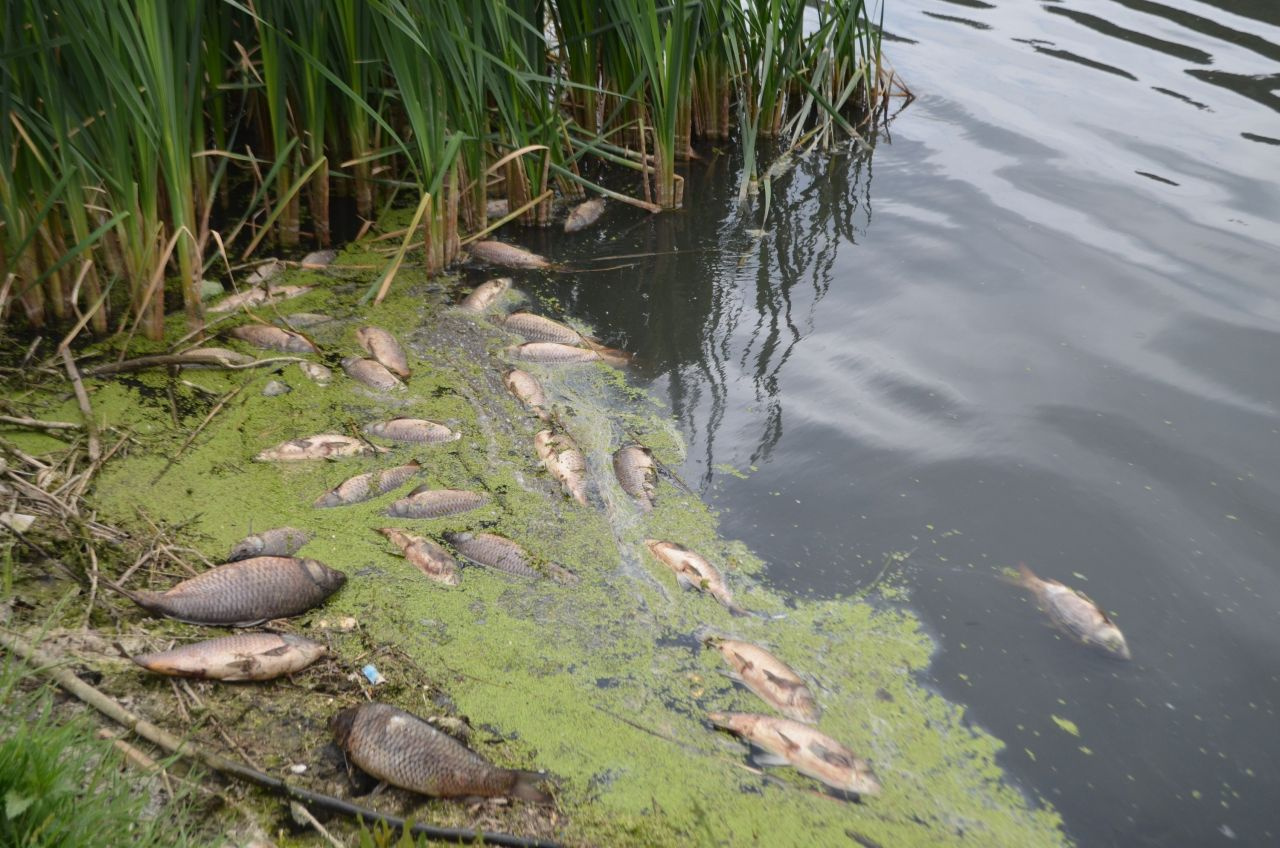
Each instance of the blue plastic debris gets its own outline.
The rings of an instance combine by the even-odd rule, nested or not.
[[[386,682],[384,678],[373,664],[369,664],[362,668],[362,672],[370,684],[375,686]]]

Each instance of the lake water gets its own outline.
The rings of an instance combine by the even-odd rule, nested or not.
[[[1002,761],[1014,781],[1059,809],[1079,845],[1280,845],[1280,94],[1280,5],[1264,0],[1103,0],[1063,3],[889,0],[886,52],[918,98],[893,121],[869,160],[848,155],[805,161],[778,182],[762,240],[736,215],[736,164],[711,152],[690,171],[689,211],[652,219],[615,207],[597,232],[571,239],[546,236],[545,252],[573,264],[594,255],[655,254],[633,269],[557,276],[541,291],[639,355],[633,375],[669,401],[691,449],[681,475],[723,513],[723,534],[740,539],[771,563],[772,579],[790,591],[831,596],[865,592],[881,579],[902,587],[939,644],[929,682],[1008,745]],[[998,576],[1018,562],[1086,591],[1116,616],[1135,654],[1130,664],[1111,661],[1059,636],[1024,594]]]

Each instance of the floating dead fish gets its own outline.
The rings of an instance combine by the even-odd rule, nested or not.
[[[1126,660],[1131,659],[1130,651],[1122,633],[1097,604],[1082,593],[1054,580],[1040,579],[1029,567],[1020,563],[1018,583],[1034,595],[1038,604],[1054,624],[1076,640],[1114,656]]]
[[[297,363],[299,368],[306,377],[321,386],[325,386],[329,385],[333,378],[333,374],[332,370],[321,364],[308,361]]]
[[[601,216],[605,208],[604,199],[596,197],[588,200],[576,206],[570,213],[563,228],[565,233],[575,233],[592,226]]]
[[[260,286],[283,273],[285,265],[278,259],[272,258],[258,265],[247,277],[245,281],[248,286]]]
[[[312,290],[309,286],[290,286],[260,287],[254,286],[224,299],[218,303],[208,308],[209,313],[221,313],[230,312],[248,306],[257,306],[277,303],[300,296]]]
[[[388,370],[406,379],[410,376],[406,353],[398,341],[387,331],[377,327],[367,326],[356,331],[356,338],[361,347]]]
[[[504,382],[511,394],[521,401],[528,410],[544,420],[549,420],[550,416],[546,397],[540,382],[532,375],[520,369],[510,369],[504,377]]]
[[[574,364],[601,361],[603,357],[593,350],[550,342],[532,342],[508,347],[505,351],[509,357],[525,361],[546,364]]]
[[[507,199],[491,199],[486,202],[486,218],[505,218],[509,213],[509,203]]]
[[[708,716],[715,726],[730,731],[762,749],[765,753],[756,756],[753,761],[762,766],[788,766],[837,790],[865,795],[879,795],[881,787],[869,764],[843,745],[812,727],[792,720],[761,715],[715,712]]]
[[[518,269],[548,269],[553,266],[547,259],[517,246],[497,241],[479,241],[471,244],[468,249],[473,258],[485,263],[502,267]]]
[[[647,512],[653,508],[656,497],[656,483],[657,475],[656,464],[651,450],[641,445],[627,445],[615,452],[613,456],[613,467],[617,478],[624,491],[638,502],[642,510]]]
[[[548,470],[561,484],[566,494],[583,505],[588,505],[586,486],[586,463],[583,455],[574,441],[565,433],[556,434],[549,430],[543,430],[535,434],[534,441],[536,451],[541,461]]]
[[[229,331],[232,336],[256,347],[287,352],[310,353],[318,353],[319,349],[307,338],[297,333],[276,327],[258,324],[251,324],[233,328]]]
[[[249,633],[218,638],[186,645],[162,652],[131,656],[132,661],[151,672],[170,676],[229,681],[265,681],[302,670],[327,652],[325,645],[291,634]]]
[[[708,636],[702,640],[706,645],[716,648],[733,670],[732,677],[746,686],[768,704],[792,720],[810,723],[816,722],[820,716],[820,710],[807,683],[789,667],[770,652],[754,644],[715,636]]]
[[[377,531],[400,548],[405,558],[429,578],[449,586],[456,586],[461,584],[457,561],[449,552],[431,540],[405,532],[397,528],[381,528]]]
[[[320,604],[346,582],[346,576],[316,560],[290,557],[259,556],[219,566],[180,583],[163,593],[144,590],[126,591],[127,597],[153,614],[193,624],[247,627],[273,619],[298,615]]]
[[[503,294],[510,290],[512,282],[511,278],[496,278],[483,283],[477,287],[460,302],[459,308],[472,313],[481,313],[492,307]]]
[[[363,428],[365,433],[369,435],[403,442],[428,444],[454,441],[461,438],[461,434],[441,424],[426,419],[408,418],[397,418],[387,421],[369,423]]]
[[[383,391],[396,391],[404,389],[404,384],[390,371],[380,363],[373,360],[353,356],[342,359],[342,366],[345,374],[371,388]]]
[[[229,349],[217,347],[200,347],[183,352],[180,357],[193,360],[190,364],[183,363],[180,367],[193,369],[205,369],[216,368],[227,365],[245,365],[255,361],[254,357]]]
[[[294,313],[275,319],[277,324],[297,329],[306,328],[333,321],[334,317],[316,313]]]
[[[347,708],[335,715],[330,726],[336,742],[354,764],[372,776],[389,784],[418,793],[438,797],[511,797],[541,804],[551,803],[551,796],[537,787],[547,776],[534,772],[507,769],[495,766],[460,743],[414,715],[387,704],[373,702]]]
[[[675,572],[677,583],[683,588],[695,588],[709,593],[734,615],[748,615],[748,612],[735,604],[721,573],[702,556],[682,545],[670,541],[646,540],[645,544],[653,555]]]
[[[505,328],[533,342],[552,342],[573,346],[585,345],[588,341],[580,333],[565,325],[545,317],[526,312],[515,312],[503,319],[502,323]]]
[[[414,490],[407,496],[396,501],[388,507],[385,514],[391,517],[432,519],[458,514],[478,508],[486,504],[489,499],[488,495],[464,490],[442,489],[432,489],[427,486],[421,486]]]
[[[288,441],[276,446],[262,451],[255,456],[255,461],[304,461],[386,453],[388,449],[373,445],[362,440],[338,434],[322,434]]]
[[[549,576],[562,582],[577,582],[577,576],[558,564],[547,562],[539,563],[545,574],[533,566],[531,557],[523,548],[507,538],[492,533],[443,533],[444,538],[463,556],[477,564],[502,571],[515,576],[530,578]]]
[[[271,380],[263,387],[262,394],[267,397],[274,397],[286,394],[292,391],[292,388],[282,381],[276,380]]]
[[[421,465],[416,459],[408,464],[378,471],[357,475],[348,479],[316,500],[312,506],[318,508],[329,508],[362,502],[394,490],[421,471]]]
[[[228,563],[254,557],[267,556],[290,557],[309,541],[310,537],[304,531],[289,527],[279,527],[249,536],[234,545],[227,559]]]
[[[300,264],[304,267],[313,268],[325,267],[331,264],[337,257],[337,250],[326,249],[311,252],[305,255],[302,259]]]

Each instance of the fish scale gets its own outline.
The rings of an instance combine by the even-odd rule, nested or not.
[[[417,443],[439,443],[460,439],[460,434],[441,424],[426,419],[406,418],[397,418],[387,421],[373,422],[365,426],[364,430],[366,434],[397,441]]]
[[[350,478],[320,497],[313,505],[318,508],[324,508],[355,504],[373,498],[397,488],[422,470],[420,464],[415,460],[405,465],[358,475]]]
[[[473,751],[416,716],[390,705],[374,702],[344,709],[332,719],[331,727],[336,743],[359,768],[376,778],[404,789],[437,797],[483,796],[488,797],[510,796],[537,803],[549,803],[552,799],[536,785],[546,777],[536,772],[507,769],[495,766]]]
[[[222,637],[181,646],[167,651],[132,656],[133,662],[152,672],[172,676],[229,681],[267,680],[298,671],[308,666],[327,652],[325,645],[291,634],[251,633]]]
[[[545,317],[526,312],[516,312],[507,317],[503,322],[504,327],[532,342],[551,342],[573,346],[583,345],[586,341],[581,334],[569,327]]]
[[[570,364],[600,361],[602,357],[597,351],[554,342],[530,342],[507,348],[507,354],[514,358],[530,362],[549,364]]]
[[[617,478],[624,491],[639,503],[642,509],[647,512],[654,507],[656,488],[656,466],[651,449],[638,445],[629,445],[619,449],[613,456],[613,467]]]
[[[290,557],[309,541],[309,536],[303,531],[288,526],[270,529],[247,537],[234,545],[227,559],[228,563],[260,556],[273,556]]]
[[[410,376],[406,352],[395,337],[386,330],[372,326],[367,326],[357,330],[356,337],[361,347],[391,372],[405,378]]]
[[[530,566],[528,554],[516,543],[497,535],[485,533],[447,533],[443,536],[465,557],[481,565],[497,569],[516,576],[531,578],[538,578],[542,576],[539,572]]]
[[[305,337],[299,334],[276,327],[256,324],[251,324],[234,328],[229,332],[232,336],[256,347],[287,352],[318,353],[319,349]]]
[[[434,490],[424,486],[412,491],[409,495],[394,502],[385,513],[390,516],[405,518],[438,518],[469,511],[480,507],[487,503],[489,497],[485,494],[463,490],[442,489]]]
[[[320,604],[345,583],[346,576],[316,560],[287,557],[259,556],[219,566],[180,583],[163,593],[143,590],[129,591],[127,595],[149,612],[189,623],[243,627],[274,619],[298,615]]]

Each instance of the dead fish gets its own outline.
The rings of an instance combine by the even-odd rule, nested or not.
[[[337,250],[325,249],[308,253],[302,259],[300,263],[303,267],[315,268],[328,266],[337,258]]]
[[[526,312],[516,312],[503,319],[502,323],[505,328],[533,342],[552,342],[573,346],[585,345],[587,341],[580,333],[565,325],[545,317]]]
[[[186,351],[179,355],[183,359],[189,358],[194,361],[190,364],[183,363],[180,367],[194,369],[218,368],[222,365],[245,365],[255,361],[254,357],[225,348],[215,347],[201,347]]]
[[[245,283],[250,286],[259,286],[280,275],[284,270],[284,265],[279,259],[271,258],[260,264],[247,276]]]
[[[276,323],[280,325],[290,327],[295,329],[306,328],[333,321],[334,317],[316,313],[294,313],[276,319]]]
[[[540,459],[549,472],[560,482],[566,494],[583,505],[588,505],[586,486],[586,463],[583,455],[574,441],[565,433],[556,434],[547,428],[535,434],[534,441],[536,451]]]
[[[290,440],[259,452],[255,457],[255,461],[304,461],[383,453],[387,453],[388,449],[373,445],[362,440],[338,434],[323,434],[314,436]]]
[[[464,490],[442,489],[432,489],[424,485],[415,489],[407,496],[396,501],[388,507],[385,514],[392,517],[409,518],[438,518],[462,513],[484,506],[489,500],[488,495]]]
[[[279,527],[249,536],[236,543],[227,557],[227,562],[233,562],[254,557],[267,556],[290,557],[309,541],[309,535],[303,531],[290,527]]]
[[[357,475],[348,479],[316,500],[312,506],[318,508],[328,508],[358,503],[373,498],[397,488],[421,471],[421,465],[416,459],[408,464],[378,471]]]
[[[127,590],[125,595],[152,614],[194,624],[248,627],[273,619],[298,615],[320,604],[346,582],[346,576],[316,560],[290,557],[260,556],[221,565],[180,583],[163,593],[144,590]]]
[[[449,552],[431,540],[405,532],[397,528],[379,528],[379,532],[400,548],[405,558],[429,578],[449,586],[456,586],[460,584],[457,561]]]
[[[504,377],[504,383],[513,396],[522,402],[527,409],[544,420],[549,420],[550,415],[547,409],[547,400],[540,382],[532,375],[520,369],[510,369]]]
[[[704,644],[716,648],[732,669],[732,678],[742,683],[763,700],[789,718],[800,722],[815,723],[820,716],[820,709],[805,681],[789,667],[770,652],[754,644],[715,636],[703,637]]]
[[[510,212],[508,199],[491,199],[486,202],[486,218],[501,218],[506,217]]]
[[[536,772],[507,769],[495,766],[457,741],[416,716],[387,704],[374,702],[347,708],[335,715],[330,725],[335,741],[355,765],[375,778],[404,789],[436,797],[511,797],[541,804],[551,804],[551,796],[537,787],[547,776]]]
[[[530,578],[552,577],[563,582],[577,582],[577,576],[558,564],[547,562],[539,563],[546,574],[533,567],[531,557],[523,548],[507,538],[489,533],[443,533],[444,538],[463,556],[477,564],[502,571],[515,576]]]
[[[730,731],[762,749],[764,753],[754,757],[755,764],[763,766],[788,766],[837,790],[865,795],[879,795],[881,787],[869,764],[839,742],[807,725],[787,719],[753,714],[712,712],[708,717],[715,726]]]
[[[482,262],[496,266],[519,269],[548,269],[553,266],[547,259],[517,246],[502,242],[489,240],[472,243],[468,249],[472,257]]]
[[[325,645],[294,635],[262,632],[235,635],[189,644],[166,651],[132,656],[133,662],[152,672],[169,676],[228,681],[265,681],[302,670],[326,653]]]
[[[404,389],[404,384],[382,364],[373,360],[353,356],[342,359],[342,366],[345,373],[352,378],[374,389],[385,391],[394,391]]]
[[[638,502],[642,510],[647,512],[653,508],[656,497],[656,484],[657,474],[656,465],[651,449],[637,444],[624,446],[613,454],[613,467],[617,478],[624,491]]]
[[[256,306],[277,303],[303,295],[312,290],[310,286],[286,286],[264,287],[254,286],[224,299],[218,303],[208,308],[209,313],[221,313],[230,312],[246,306]]]
[[[232,336],[256,347],[287,352],[310,353],[318,353],[319,349],[307,338],[297,333],[276,327],[258,324],[251,324],[233,328],[229,331]]]
[[[459,305],[460,309],[474,313],[480,313],[485,311],[496,303],[499,298],[511,288],[512,279],[503,277],[487,281],[474,289]]]
[[[1039,606],[1056,626],[1078,641],[1126,661],[1132,658],[1123,634],[1098,605],[1082,593],[1055,580],[1038,578],[1026,564],[1020,563],[1018,583],[1034,595]]]
[[[397,418],[388,421],[368,423],[363,429],[366,434],[397,441],[415,443],[439,443],[459,440],[462,435],[441,424],[426,419],[406,418]]]
[[[391,333],[377,327],[367,326],[357,330],[356,337],[361,347],[388,370],[401,377],[408,378],[410,374],[405,350]]]
[[[675,572],[678,585],[682,588],[695,588],[708,592],[734,615],[748,615],[748,612],[735,604],[721,573],[702,556],[682,545],[670,541],[646,540],[645,544],[653,555]]]
[[[605,207],[604,199],[596,197],[588,200],[576,206],[570,213],[563,228],[565,233],[575,233],[590,227],[601,217]]]
[[[297,363],[299,368],[305,376],[316,383],[321,386],[326,386],[333,380],[333,374],[332,370],[322,364],[307,361]]]
[[[509,357],[535,363],[552,364],[573,364],[599,361],[603,358],[596,351],[552,342],[532,342],[508,347],[505,351]]]

